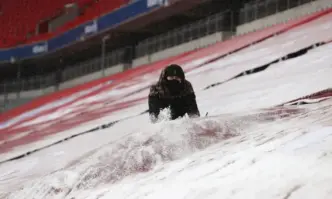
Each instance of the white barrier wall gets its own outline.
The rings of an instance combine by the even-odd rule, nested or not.
[[[22,101],[22,99],[26,102],[39,96],[40,96],[54,92],[58,89],[54,86],[43,89],[33,90],[20,92],[19,94],[17,93],[10,93],[6,95],[8,96],[0,95],[0,105],[5,103],[5,100],[8,105],[12,104],[18,104],[18,102]],[[94,80],[98,79],[102,77],[102,72],[100,71],[94,73],[77,78],[63,83],[59,85],[59,90],[63,89],[68,88]],[[122,65],[117,65],[106,69],[105,72],[105,76],[117,73],[122,72],[124,68],[125,67],[121,64]]]
[[[0,95],[0,113],[5,104],[7,110],[23,104],[28,102],[33,99],[39,96],[40,96],[54,92],[57,89],[53,86],[51,87],[45,88],[43,89],[26,91],[18,93],[9,93],[8,95],[4,96],[5,95]]]
[[[186,52],[201,48],[203,48],[215,43],[220,42],[227,39],[233,35],[233,33],[231,32],[218,32],[195,40],[173,47],[164,50],[159,52],[136,59],[133,62],[133,67],[141,66],[142,65],[157,61],[177,55]]]
[[[11,100],[8,104],[7,102],[5,107],[7,110],[18,106],[26,103],[35,98],[18,98],[20,99]],[[0,114],[3,109],[4,107],[4,102],[2,101],[0,101]]]
[[[150,63],[150,56],[148,55],[141,57],[134,60],[133,61],[132,67],[134,68],[140,66]]]
[[[216,33],[191,41],[187,43],[181,44],[181,45],[166,49],[166,50],[155,53],[150,55],[150,61],[153,62],[157,61],[173,56],[186,52],[197,49],[205,47],[210,45],[224,40],[228,38],[231,34],[232,33],[222,32],[218,32],[220,33]]]
[[[241,35],[247,33],[259,30],[277,24],[285,22],[289,20],[298,18],[324,9],[331,8],[332,6],[332,0],[316,0],[318,1],[311,2],[282,12],[253,21],[242,25],[238,26],[236,32],[237,35]]]
[[[102,71],[97,71],[99,72],[96,72],[83,76],[77,78],[60,84],[59,88],[60,90],[63,89],[72,87],[78,85],[94,80],[98,79],[103,77]],[[119,64],[106,69],[105,72],[105,76],[106,76],[124,71],[124,65],[120,64]]]
[[[7,94],[6,99],[10,101],[20,99],[18,98],[23,98],[30,99],[35,98],[35,97],[50,93],[54,92],[57,89],[54,86],[43,89],[33,90],[20,92],[19,94],[17,93],[11,93]],[[0,98],[0,102],[3,102],[5,98],[5,96],[1,95]]]

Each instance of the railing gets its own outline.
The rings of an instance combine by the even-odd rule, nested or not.
[[[70,80],[92,73],[100,71],[104,68],[104,70],[118,64],[123,63],[124,57],[124,50],[126,49],[119,49],[109,53],[107,53],[104,58],[96,58],[86,62],[80,63],[64,70],[61,75],[61,82],[64,82]],[[103,64],[102,59],[104,59],[104,63]]]
[[[230,11],[219,13],[189,25],[184,26],[180,28],[172,30],[159,36],[153,37],[143,41],[138,44],[135,49],[135,57],[137,58],[167,49],[214,33],[225,31],[234,31],[237,25],[247,23],[257,19],[277,13],[316,0],[267,0],[262,2],[257,2],[245,5],[240,11],[238,20],[234,20],[235,15]],[[37,91],[34,97],[48,93],[49,87],[54,87],[60,83],[70,80],[95,72],[101,71],[118,64],[123,63],[125,54],[125,49],[120,49],[97,58],[83,63],[78,64],[66,69],[59,74],[53,74],[45,76],[41,76],[25,79],[21,79],[17,81],[0,83],[0,111],[7,109],[15,105],[16,101],[14,100],[25,99],[28,97],[22,95],[23,92],[32,91]],[[236,25],[234,21],[239,21]],[[101,72],[99,77],[102,77]]]
[[[35,76],[30,78],[7,82],[0,83],[0,113],[3,111],[25,102],[36,97],[43,95],[58,89],[57,84],[64,82],[96,72],[101,71],[102,68],[107,69],[123,62],[124,49],[120,49],[109,53],[107,53],[104,58],[104,68],[102,65],[101,58],[97,58],[86,62],[80,63],[64,70],[60,74],[51,74],[44,76]],[[101,78],[102,74],[100,72],[100,76],[96,75],[96,78]]]
[[[185,43],[186,43],[211,34],[224,31],[234,31],[235,26],[233,18],[233,13],[230,11],[224,11],[226,12],[219,13],[199,21],[182,27],[177,29],[172,30],[161,35],[147,39],[139,43],[136,49],[136,56],[140,57],[157,52]]]
[[[316,0],[268,0],[264,1],[260,1],[253,3],[248,3],[240,10],[239,23],[242,24],[248,23],[255,20],[271,15],[287,10],[291,9],[298,6],[311,2],[318,1]]]

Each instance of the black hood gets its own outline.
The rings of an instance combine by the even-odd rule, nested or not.
[[[180,78],[181,78],[182,82],[184,82],[185,78],[185,74],[183,70],[180,66],[175,64],[172,64],[168,66],[162,70],[159,80],[160,83],[165,82],[167,80],[167,76],[176,76]]]

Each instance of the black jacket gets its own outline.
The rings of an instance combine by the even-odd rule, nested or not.
[[[165,83],[166,79],[166,74],[164,69],[161,74],[159,80],[157,84],[151,86],[148,101],[150,118],[153,123],[157,121],[161,109],[170,108],[171,115],[171,119],[173,120],[188,114],[189,117],[199,117],[200,115],[197,105],[196,101],[196,97],[193,89],[191,83],[184,78],[184,73],[181,68],[182,73],[181,76],[182,80],[181,91],[176,95],[172,95],[169,89]]]

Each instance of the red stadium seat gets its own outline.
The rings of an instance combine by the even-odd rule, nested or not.
[[[1,0],[0,3],[0,48],[7,48],[26,43],[34,42],[47,39],[55,35],[65,31],[87,21],[104,14],[110,12],[115,9],[118,8],[127,2],[127,0],[55,0]],[[39,23],[44,20],[51,19],[59,15],[64,10],[64,5],[69,3],[76,3],[81,9],[85,8],[82,16],[80,16],[61,27],[53,33],[45,33],[41,35],[35,35],[36,29]],[[28,33],[32,34],[30,37]]]

